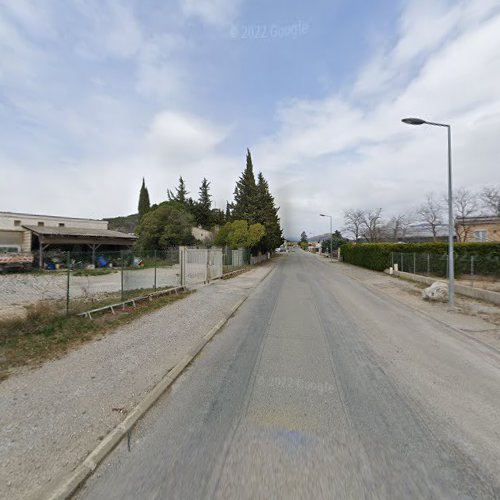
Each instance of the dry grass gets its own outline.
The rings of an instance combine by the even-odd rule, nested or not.
[[[117,311],[117,314],[105,313],[94,321],[86,318],[75,316],[66,316],[61,313],[61,304],[53,301],[40,302],[27,308],[27,316],[24,320],[20,318],[0,320],[0,381],[6,378],[17,368],[24,366],[36,366],[48,360],[57,358],[86,342],[90,341],[96,336],[108,333],[120,326],[146,314],[187,296],[191,292],[187,292],[177,295],[168,295],[158,297],[151,301],[145,301],[137,304],[137,308],[129,307]],[[107,304],[99,303],[94,303],[94,308]],[[85,309],[84,305],[80,304],[78,309]]]

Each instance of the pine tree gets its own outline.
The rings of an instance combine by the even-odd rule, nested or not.
[[[273,251],[283,243],[282,231],[278,214],[279,207],[275,206],[274,197],[270,194],[269,185],[262,173],[258,173],[258,182],[256,188],[256,222],[260,223],[265,227],[266,233],[260,244],[261,251]]]
[[[174,195],[171,190],[167,190],[168,200],[171,201],[176,201],[184,205],[188,203],[187,196],[189,193],[186,188],[185,183],[181,175],[179,179],[179,184],[176,190],[176,194]]]
[[[205,228],[210,228],[212,221],[211,200],[211,196],[209,192],[210,184],[206,178],[204,178],[200,187],[199,194],[199,198],[196,204],[195,209],[195,215],[197,224]]]
[[[149,211],[151,207],[150,204],[150,200],[148,191],[145,185],[145,180],[143,177],[142,185],[140,191],[138,207],[139,222],[145,214]]]
[[[245,220],[251,224],[256,223],[256,206],[257,188],[253,171],[253,165],[250,151],[247,148],[246,167],[239,180],[237,181],[234,193],[234,203],[232,211],[232,216],[233,220]]]

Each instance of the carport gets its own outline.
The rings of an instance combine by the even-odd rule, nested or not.
[[[130,248],[136,241],[136,236],[116,231],[105,229],[88,229],[65,227],[51,227],[26,225],[22,227],[32,233],[38,240],[39,262],[40,269],[43,267],[43,254],[50,246],[63,245],[85,245],[91,249],[93,262],[95,262],[95,257],[96,251],[102,247],[107,246]]]

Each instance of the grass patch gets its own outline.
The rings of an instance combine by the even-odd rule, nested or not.
[[[99,335],[103,335],[142,316],[187,296],[190,292],[186,292],[176,295],[167,295],[158,297],[150,301],[145,301],[138,303],[136,308],[128,307],[116,311],[116,314],[106,313],[101,315],[94,320],[76,316],[62,316],[60,304],[52,302],[41,302],[28,308],[27,317],[14,319],[0,320],[0,381],[8,377],[13,369],[23,366],[37,366],[46,361],[60,357],[75,348]],[[101,303],[94,303],[94,307],[99,307],[107,304]]]

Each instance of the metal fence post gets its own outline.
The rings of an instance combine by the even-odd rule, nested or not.
[[[401,253],[401,271],[404,272],[404,255],[405,254]]]
[[[207,247],[206,252],[206,258],[205,277],[205,283],[206,285],[209,281],[209,257],[210,259],[209,253],[210,251]]]
[[[154,290],[158,289],[157,288],[157,252],[158,251],[154,250]]]
[[[430,254],[428,251],[427,256],[427,274],[430,274]]]
[[[185,247],[183,246],[179,246],[179,254],[180,274],[180,285],[185,287],[186,283],[186,277],[185,275],[186,271],[185,266],[186,268],[185,257]]]
[[[474,280],[474,257],[472,254],[471,259],[471,286],[473,286]]]
[[[394,268],[394,252],[391,252],[391,267]]]
[[[124,251],[122,250],[120,250],[121,270],[121,300],[123,303],[124,299]]]
[[[69,250],[67,253],[66,265],[67,267],[67,277],[66,298],[66,316],[69,316],[70,293],[70,275],[71,259],[71,255]]]
[[[413,262],[414,266],[413,267],[413,273],[416,274],[416,254],[414,251],[413,258]]]

